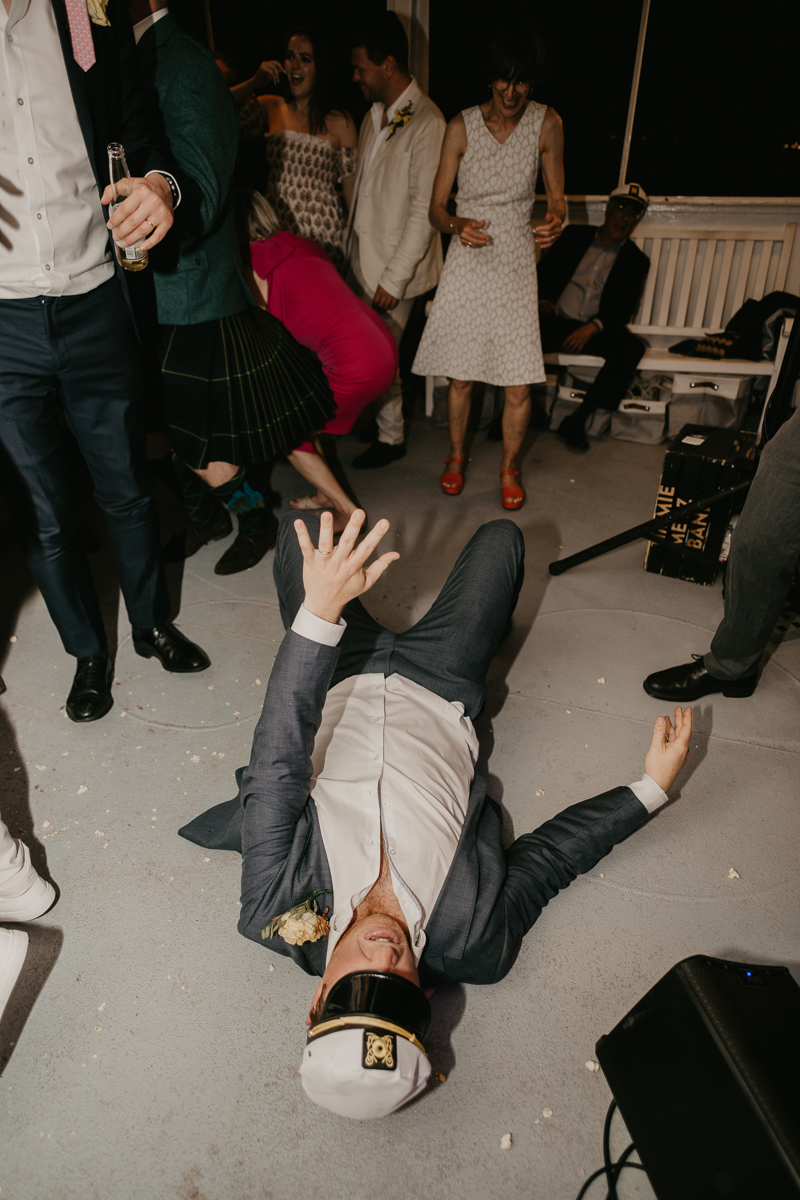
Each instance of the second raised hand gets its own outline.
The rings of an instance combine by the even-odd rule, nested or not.
[[[304,606],[310,612],[324,620],[337,623],[347,603],[368,591],[391,563],[401,556],[395,551],[388,551],[368,567],[364,565],[390,527],[389,520],[381,519],[357,546],[356,542],[365,520],[364,510],[355,509],[337,545],[333,545],[333,518],[331,512],[322,512],[320,520],[319,546],[315,549],[304,521],[298,519],[294,524],[303,559]]]

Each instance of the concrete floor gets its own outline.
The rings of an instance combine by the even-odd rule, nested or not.
[[[0,703],[1,814],[37,851],[62,893],[56,909],[30,929],[30,956],[0,1028],[0,1197],[4,1200],[133,1200],[176,1197],[180,1200],[400,1200],[408,1197],[570,1200],[601,1159],[601,1132],[610,1093],[602,1075],[587,1071],[595,1043],[673,963],[695,952],[789,965],[800,979],[796,863],[800,639],[792,627],[768,663],[752,700],[711,699],[697,706],[695,748],[675,802],[551,905],[526,940],[511,975],[496,987],[440,989],[434,998],[433,1064],[447,1079],[402,1113],[377,1123],[349,1123],[306,1102],[297,1073],[312,980],[236,933],[239,861],[232,853],[207,854],[175,835],[185,820],[234,793],[233,770],[245,761],[281,630],[269,557],[247,574],[219,579],[211,569],[224,546],[209,547],[170,574],[182,593],[179,626],[209,650],[214,666],[201,676],[171,676],[134,655],[124,614],[120,614],[114,709],[103,721],[81,728],[66,720],[63,707],[73,668],[12,544],[1,553],[6,599],[0,631],[7,652],[0,667],[10,690]],[[650,514],[664,450],[605,440],[577,459],[549,433],[532,434],[523,467],[529,500],[517,517],[527,541],[527,575],[512,633],[492,669],[489,703],[479,727],[490,793],[505,806],[510,833],[526,831],[571,802],[639,777],[657,706],[641,689],[643,675],[705,651],[722,612],[721,591],[644,574],[642,542],[552,579],[547,563]],[[437,487],[447,435],[417,419],[406,459],[382,471],[351,474],[371,518],[392,519],[391,541],[403,555],[368,602],[375,615],[393,629],[405,628],[426,610],[476,525],[501,515],[497,483],[499,448],[476,435],[464,495],[445,498]],[[286,465],[273,475],[285,505],[306,488]],[[118,599],[103,551],[92,557],[112,616]],[[653,1196],[644,1174],[628,1171],[619,1185],[622,1198]],[[350,437],[339,446],[346,465],[357,445]],[[619,1150],[628,1140],[620,1123],[612,1142]]]

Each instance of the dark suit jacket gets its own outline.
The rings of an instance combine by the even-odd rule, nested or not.
[[[629,239],[620,248],[603,289],[598,316],[605,330],[612,331],[628,324],[633,318],[649,268],[649,258]],[[598,232],[599,226],[568,225],[552,248],[542,255],[537,270],[539,298],[557,302]]]
[[[274,918],[320,889],[333,887],[315,805],[309,794],[312,749],[339,649],[324,646],[288,631],[275,660],[248,767],[237,772],[239,796],[213,808],[180,830],[181,835],[206,848],[241,851],[243,858],[240,933],[295,960],[308,974],[324,974],[327,940],[291,947],[278,936],[263,944],[260,931]],[[532,833],[519,837],[507,851],[503,849],[501,811],[486,795],[483,777],[474,777],[466,818],[452,864],[425,930],[427,941],[420,966],[426,980],[492,983],[502,978],[512,966],[520,942],[549,900],[647,820],[648,812],[628,787],[620,787],[567,809]]]
[[[101,195],[109,182],[107,148],[110,142],[123,144],[132,175],[143,175],[152,170],[165,170],[177,176],[164,146],[161,131],[153,127],[152,114],[158,107],[148,100],[147,90],[140,81],[134,38],[125,0],[109,0],[106,13],[111,25],[106,27],[90,22],[96,61],[86,73],[75,61],[64,0],[51,0],[59,33],[69,82],[88,157]],[[117,262],[116,270],[127,297],[126,273]]]
[[[233,98],[210,52],[180,30],[172,15],[166,15],[148,29],[140,39],[137,50],[143,83],[155,86],[169,150],[181,172],[182,196],[173,227],[153,260],[159,322],[168,325],[194,324],[219,319],[248,308],[253,302],[238,266],[238,252],[229,194],[239,138],[239,118]]]

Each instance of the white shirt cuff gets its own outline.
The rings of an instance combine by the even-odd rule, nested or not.
[[[332,647],[338,645],[346,627],[346,623],[343,618],[339,618],[338,624],[334,624],[316,616],[307,610],[302,604],[291,627],[293,632],[310,640]]]
[[[646,772],[640,780],[629,784],[630,789],[647,810],[651,814],[668,801],[668,796]]]
[[[165,171],[153,170],[148,172],[147,171],[145,178],[151,174],[158,173],[170,181],[171,181],[177,194],[177,198],[175,198],[175,194],[173,192],[173,211],[178,207],[181,201],[182,195],[178,182],[172,174]]]

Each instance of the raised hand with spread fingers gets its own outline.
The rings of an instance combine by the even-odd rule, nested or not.
[[[334,547],[333,516],[328,512],[322,512],[320,520],[319,545],[315,550],[304,521],[298,519],[294,524],[304,562],[303,581],[305,592],[304,607],[314,615],[332,623],[337,623],[346,604],[369,591],[391,563],[401,556],[395,551],[386,552],[367,568],[365,564],[391,525],[385,518],[379,521],[360,543],[356,544],[366,516],[363,510],[356,508],[341,536],[338,545]]]

